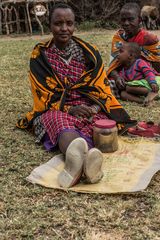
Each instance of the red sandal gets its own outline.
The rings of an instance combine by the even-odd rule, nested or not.
[[[155,136],[152,130],[148,129],[144,130],[141,130],[137,128],[129,128],[127,133],[129,136],[138,137],[136,136],[150,138],[154,138]]]
[[[143,130],[144,131],[148,130],[152,131],[155,137],[160,137],[160,125],[155,125],[154,122],[151,121],[147,122],[146,122],[142,121],[144,122],[139,122],[137,126],[139,130]]]

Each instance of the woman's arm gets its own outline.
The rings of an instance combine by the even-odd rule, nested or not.
[[[90,106],[85,105],[71,106],[68,112],[69,114],[74,116],[77,117],[85,117],[89,119],[91,117],[95,114],[97,114],[101,109],[99,105],[95,104],[94,104]]]

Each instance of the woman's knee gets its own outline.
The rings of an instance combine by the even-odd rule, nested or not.
[[[62,131],[60,134],[58,141],[59,148],[62,153],[65,154],[68,147],[71,142],[75,139],[79,137],[80,137],[79,133],[75,131],[69,130],[71,131]]]

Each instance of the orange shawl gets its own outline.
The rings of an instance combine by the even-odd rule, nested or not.
[[[86,72],[84,72],[78,82],[71,86],[70,87],[69,79],[66,79],[66,81],[61,81],[55,71],[54,72],[45,55],[45,49],[49,47],[53,44],[53,40],[43,43],[37,44],[34,49],[31,56],[30,65],[30,71],[29,76],[31,84],[31,88],[33,97],[33,107],[32,111],[28,112],[25,118],[19,120],[16,127],[23,128],[27,128],[32,126],[33,119],[43,113],[49,109],[67,111],[67,107],[65,104],[65,98],[67,91],[71,91],[75,89],[84,96],[88,97],[101,107],[101,108],[107,115],[110,119],[114,119],[118,123],[125,123],[130,122],[130,117],[122,107],[115,97],[112,94],[108,82],[101,57],[97,48],[85,42],[78,38],[74,37],[72,38],[78,43],[83,50],[88,63],[91,69]]]

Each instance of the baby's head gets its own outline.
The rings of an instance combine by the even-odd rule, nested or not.
[[[128,42],[124,43],[120,49],[120,52],[118,58],[119,62],[123,65],[128,65],[133,63],[136,59],[140,58],[141,54],[141,52],[140,48],[138,44],[134,42]]]

